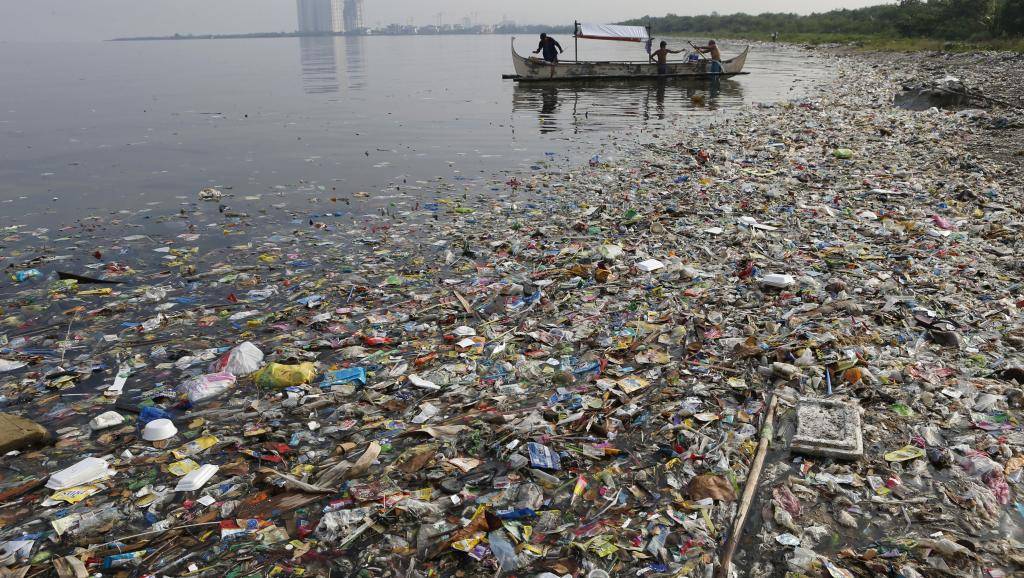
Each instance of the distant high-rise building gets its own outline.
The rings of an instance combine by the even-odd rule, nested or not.
[[[346,28],[344,20],[344,6],[345,0],[331,0],[332,32],[339,33],[345,32]]]
[[[365,28],[363,17],[363,0],[344,0],[344,8],[343,13],[344,27],[345,31],[350,33],[359,31]]]
[[[297,0],[298,22],[298,32],[308,34],[337,33],[344,32],[343,3],[347,0]]]

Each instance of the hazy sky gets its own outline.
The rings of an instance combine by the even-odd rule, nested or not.
[[[99,40],[119,36],[164,35],[176,33],[228,33],[262,31],[292,31],[296,29],[296,0],[0,0],[0,41]],[[878,0],[724,0],[704,3],[661,0],[364,0],[367,25],[411,22],[421,24],[436,22],[438,13],[443,13],[444,22],[457,22],[467,16],[484,23],[498,22],[504,15],[520,23],[570,23],[574,20],[609,22],[647,15],[707,13],[714,10],[720,13],[780,11],[805,13],[885,3]]]

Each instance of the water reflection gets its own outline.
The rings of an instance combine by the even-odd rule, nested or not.
[[[303,89],[308,94],[326,94],[339,92],[340,88],[335,51],[335,37],[300,37],[300,55],[302,71]]]
[[[660,123],[678,115],[696,114],[742,106],[744,97],[742,82],[730,79],[700,80],[676,79],[641,80],[610,79],[606,81],[515,83],[513,95],[513,114],[532,113],[537,114],[539,133],[544,134],[568,130],[575,133],[624,129],[638,124]]]
[[[366,38],[362,36],[345,36],[345,55],[346,71],[348,79],[348,85],[350,89],[357,90],[365,87],[365,44]]]

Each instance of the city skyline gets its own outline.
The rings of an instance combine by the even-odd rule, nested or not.
[[[296,0],[154,0],[142,3],[135,0],[34,0],[27,2],[16,0],[0,0],[0,40],[5,41],[94,41],[127,36],[170,36],[176,33],[201,35],[264,32],[293,32],[297,30]],[[495,24],[506,19],[522,24],[568,25],[575,20],[613,22],[650,15],[661,16],[671,12],[688,15],[717,11],[722,14],[734,13],[789,12],[806,13],[887,3],[873,0],[721,0],[712,7],[686,7],[669,0],[636,0],[626,4],[609,0],[565,0],[554,5],[542,0],[521,0],[515,4],[482,3],[477,0],[373,0],[361,8],[364,26],[447,24],[461,23],[466,19],[475,24]]]
[[[295,30],[303,34],[320,34],[354,32],[364,28],[363,19],[362,0],[296,0],[297,26]]]

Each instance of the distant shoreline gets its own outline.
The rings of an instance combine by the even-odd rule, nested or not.
[[[439,32],[400,32],[376,31],[372,33],[318,33],[314,34],[294,32],[266,33],[190,35],[156,36],[128,37],[115,38],[106,40],[108,42],[166,41],[189,40],[257,39],[262,38],[313,38],[336,37],[404,36],[473,36],[492,35],[529,34],[543,32],[550,32],[554,34],[564,34],[571,33],[571,27],[561,26],[531,26],[517,29],[502,29],[485,32],[473,30],[462,31],[450,30]]]

